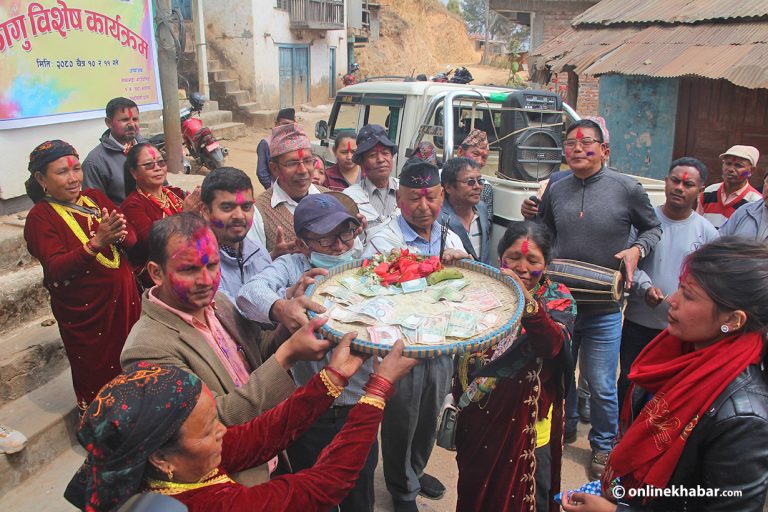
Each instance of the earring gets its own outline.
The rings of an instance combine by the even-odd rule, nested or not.
[[[170,469],[166,472],[166,475],[168,479],[168,481],[172,481],[173,477],[173,471],[174,470]]]
[[[730,331],[730,327],[726,324],[722,324],[720,329],[723,333],[727,333]]]

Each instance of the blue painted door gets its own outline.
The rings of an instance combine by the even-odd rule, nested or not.
[[[280,101],[280,108],[290,107],[294,105],[293,100],[293,48],[287,48],[281,47],[279,50],[279,79]]]
[[[336,48],[331,46],[329,57],[329,98],[335,98],[336,94]]]
[[[309,75],[309,50],[307,46],[281,46],[279,49],[279,73],[280,107],[283,108],[305,103],[309,101],[309,88],[310,84]]]

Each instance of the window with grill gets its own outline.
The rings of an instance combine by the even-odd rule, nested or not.
[[[289,0],[276,0],[276,8],[279,9],[284,10],[288,10],[288,6]]]

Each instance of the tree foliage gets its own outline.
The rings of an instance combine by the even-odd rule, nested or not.
[[[461,15],[468,29],[469,33],[485,34],[486,24],[486,16],[487,0],[462,0],[461,5]],[[499,40],[508,40],[517,30],[517,25],[496,13],[491,10],[490,17],[490,25],[489,30],[491,39]]]
[[[449,11],[458,15],[461,15],[461,10],[459,0],[448,0],[446,7],[448,11]]]

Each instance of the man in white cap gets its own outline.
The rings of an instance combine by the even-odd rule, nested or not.
[[[706,187],[700,197],[697,211],[713,224],[718,229],[730,218],[737,209],[748,203],[761,200],[762,196],[748,181],[752,174],[759,159],[759,150],[753,146],[735,145],[720,155],[723,181]]]

